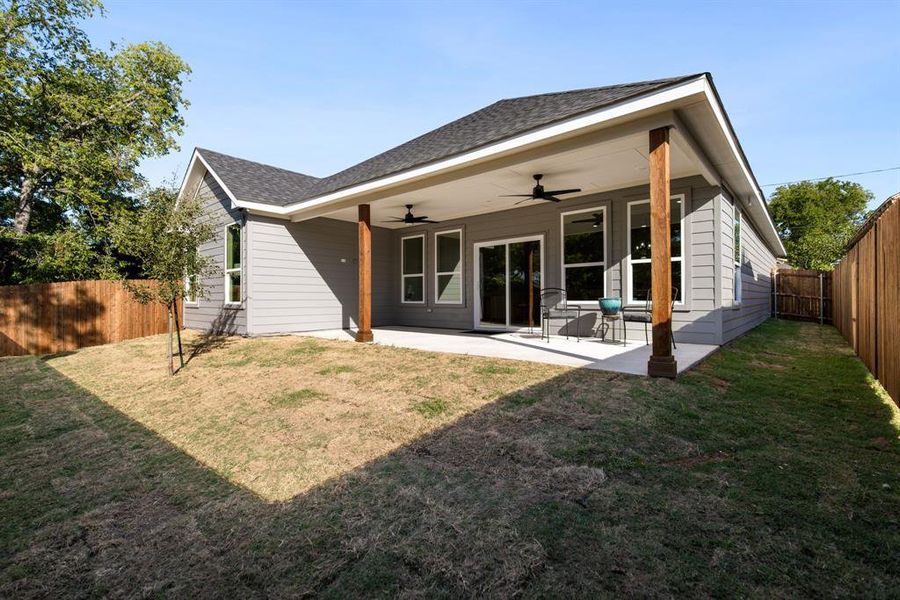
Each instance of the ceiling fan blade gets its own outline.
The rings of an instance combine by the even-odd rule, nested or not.
[[[545,193],[543,198],[541,199],[558,203],[562,200],[552,195]]]
[[[511,195],[501,195],[497,197],[515,197],[532,198],[534,194],[513,194]]]
[[[599,221],[600,220],[596,219],[590,218],[592,219],[584,219],[572,221],[572,223],[594,223]]]
[[[386,223],[395,222],[405,222],[405,220],[406,219],[393,217],[388,220],[381,221]]]
[[[528,196],[519,201],[514,203],[513,205],[515,206],[529,201],[535,199],[530,195],[528,195]]]
[[[426,218],[419,222],[426,223],[434,223],[432,224],[440,223],[439,221],[435,221]]]
[[[545,191],[544,194],[549,196],[579,192],[582,190],[579,188],[571,188],[573,189],[553,190],[549,191]]]

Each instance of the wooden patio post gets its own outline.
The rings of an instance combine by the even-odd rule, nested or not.
[[[652,354],[648,362],[648,376],[674,378],[677,373],[677,364],[672,352],[671,326],[672,312],[670,199],[670,164],[669,127],[664,127],[649,131],[649,152],[651,261],[652,325]]]
[[[356,342],[373,342],[373,337],[371,326],[372,279],[371,266],[371,229],[370,208],[369,204],[360,204],[358,208],[358,282],[359,286],[358,311],[358,330],[356,336]]]

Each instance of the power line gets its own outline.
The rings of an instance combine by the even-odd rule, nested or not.
[[[889,168],[859,172],[815,178],[768,184],[761,185],[761,187],[769,187],[794,184],[806,181],[819,181],[831,178],[838,178],[862,175],[900,170],[900,166],[896,166]]]

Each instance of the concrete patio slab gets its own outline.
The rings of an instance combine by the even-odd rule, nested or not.
[[[454,330],[402,327],[373,327],[374,343],[391,346],[430,351],[537,362],[641,375],[647,375],[647,364],[651,351],[651,346],[638,342],[628,342],[627,346],[619,342],[604,342],[597,338],[583,338],[579,341],[554,336],[549,342],[540,340],[538,334],[530,335],[517,332],[490,335],[462,332]],[[679,373],[689,368],[716,350],[719,346],[679,343],[675,353]],[[320,338],[351,341],[355,335],[352,330],[323,330],[302,334]]]

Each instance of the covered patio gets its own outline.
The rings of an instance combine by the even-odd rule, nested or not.
[[[647,365],[653,346],[640,342],[630,341],[626,343],[605,341],[595,337],[586,337],[579,339],[553,336],[549,343],[536,333],[514,332],[502,332],[487,334],[432,328],[421,328],[393,326],[372,328],[374,344],[428,351],[526,361],[647,376]],[[719,348],[715,345],[679,343],[673,353],[677,363],[678,373],[685,371]],[[302,334],[326,339],[351,341],[356,339],[357,331],[334,329]]]

